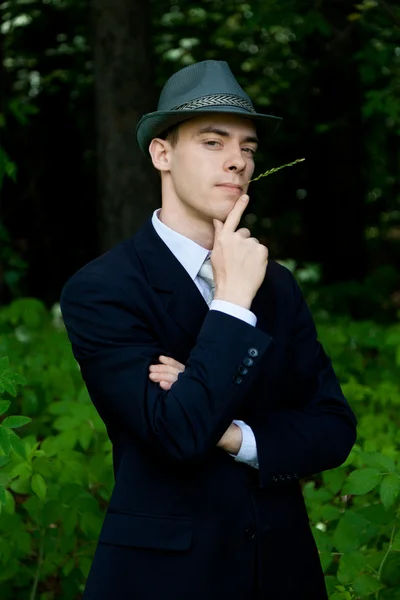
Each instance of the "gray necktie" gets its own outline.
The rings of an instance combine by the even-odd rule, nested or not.
[[[210,288],[210,294],[207,300],[207,304],[210,305],[214,297],[215,286],[211,262],[211,258],[207,258],[204,262],[197,275],[206,282]]]

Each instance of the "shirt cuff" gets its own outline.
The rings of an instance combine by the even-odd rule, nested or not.
[[[259,467],[256,440],[253,431],[250,426],[243,421],[239,420],[233,420],[233,423],[240,427],[242,434],[242,443],[239,451],[237,455],[233,455],[236,461],[245,463],[254,468],[258,469]]]
[[[255,327],[257,322],[257,318],[255,314],[249,310],[243,307],[227,301],[217,299],[212,301],[210,306],[210,310],[218,310],[225,313],[244,321],[250,325]]]

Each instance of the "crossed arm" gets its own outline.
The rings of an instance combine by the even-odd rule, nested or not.
[[[160,364],[150,365],[149,370],[149,379],[154,382],[159,384],[162,390],[169,391],[178,378],[179,374],[184,372],[186,366],[170,357],[159,355]],[[241,448],[242,440],[242,431],[235,423],[231,423],[226,431],[217,444],[222,450],[232,454],[237,454]]]

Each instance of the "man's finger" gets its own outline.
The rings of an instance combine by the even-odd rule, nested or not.
[[[239,224],[244,211],[248,203],[249,197],[248,195],[244,194],[237,200],[234,206],[230,212],[223,226],[223,231],[228,231],[235,232]]]
[[[215,230],[215,235],[217,236],[221,231],[223,227],[223,223],[220,221],[216,219],[213,219],[213,222]]]
[[[251,233],[249,229],[247,228],[241,228],[236,231],[236,233],[242,237],[247,239],[251,237]]]
[[[155,382],[166,381],[173,383],[178,380],[178,374],[170,374],[163,372],[165,373],[150,373],[149,376],[150,379]]]
[[[168,391],[171,389],[172,385],[172,383],[164,381],[161,381],[159,384],[159,385],[163,390]]]
[[[169,365],[160,364],[158,365],[152,365],[149,367],[149,371],[151,372],[166,373],[177,374],[184,371],[184,368],[180,368]]]
[[[165,355],[160,355],[159,358],[160,362],[167,365],[170,365],[180,370],[184,370],[185,369],[185,365],[184,365],[178,361],[177,361],[171,357],[163,356]]]

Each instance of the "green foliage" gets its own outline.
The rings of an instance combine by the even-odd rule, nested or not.
[[[18,300],[0,310],[0,383],[4,394],[0,401],[0,507],[0,554],[2,565],[0,576],[0,593],[3,600],[37,598],[77,598],[84,585],[113,483],[111,448],[104,426],[91,403],[70,350],[58,307],[49,312],[38,300],[29,298]],[[400,389],[398,371],[400,360],[400,324],[381,326],[371,322],[353,322],[321,312],[315,314],[321,340],[332,358],[345,393],[356,413],[359,423],[358,440],[346,463],[339,468],[327,471],[303,482],[304,495],[330,594],[330,600],[395,600],[400,597],[400,464],[399,457],[400,435],[399,421]],[[15,432],[17,427],[22,427],[23,437]],[[12,370],[5,357],[11,357]]]
[[[7,358],[0,358],[0,382],[4,395],[0,400],[0,545],[0,597],[4,600],[40,598],[76,598],[83,588],[113,482],[111,447],[105,428],[91,403],[72,355],[57,306],[50,313],[37,299],[18,299],[0,311],[0,354],[11,358],[11,370]],[[17,427],[22,427],[23,437],[17,434]],[[21,412],[30,416],[17,416]]]
[[[341,467],[324,473],[304,483],[304,494],[331,594],[331,600],[374,598],[383,600],[400,597],[400,563],[399,544],[400,478],[398,410],[400,403],[400,388],[398,374],[398,357],[400,353],[400,325],[380,326],[371,322],[352,322],[344,318],[333,318],[322,313],[317,319],[320,336],[332,358],[343,385],[344,392],[356,413],[359,422],[357,443],[345,464]]]

